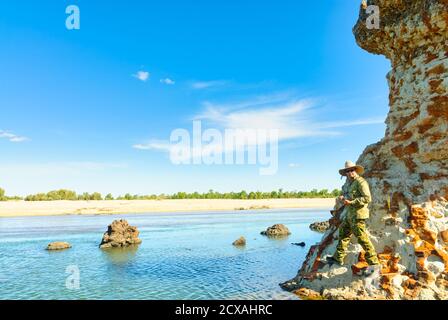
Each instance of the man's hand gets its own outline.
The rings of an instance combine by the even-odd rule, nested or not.
[[[344,200],[344,205],[349,205],[353,202],[352,201],[345,199]]]

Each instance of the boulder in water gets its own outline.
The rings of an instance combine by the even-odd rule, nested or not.
[[[243,236],[233,242],[233,245],[236,246],[245,246],[246,244],[246,240]]]
[[[266,231],[262,231],[261,234],[270,237],[282,237],[287,236],[291,234],[289,230],[285,225],[281,224],[275,224],[274,226],[268,227]]]
[[[115,220],[108,226],[108,230],[104,233],[100,248],[126,247],[128,246],[140,244],[142,241],[138,238],[139,234],[137,227],[131,226],[129,224],[126,220]]]
[[[46,249],[47,250],[52,251],[59,250],[63,250],[68,249],[72,247],[69,243],[65,242],[53,242],[49,244],[48,245]]]
[[[310,225],[310,229],[317,232],[323,233],[329,229],[330,227],[330,223],[329,221],[326,221],[322,222],[315,222]]]

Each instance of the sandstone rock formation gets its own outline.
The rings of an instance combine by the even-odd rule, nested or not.
[[[372,192],[371,217],[368,223],[372,241],[377,250],[382,265],[381,274],[375,278],[360,278],[353,274],[366,265],[360,246],[352,243],[345,267],[329,267],[322,264],[321,260],[334,252],[337,241],[337,229],[340,219],[334,219],[331,228],[325,233],[321,242],[311,248],[296,278],[281,285],[285,288],[305,297],[336,299],[448,299],[448,293],[448,89],[448,0],[369,0],[367,4],[380,6],[380,29],[368,29],[366,24],[367,14],[362,8],[354,32],[358,45],[371,53],[384,55],[392,62],[392,68],[387,77],[390,89],[390,110],[386,120],[387,128],[384,138],[379,142],[366,148],[357,162],[367,168],[364,176],[370,184]]]
[[[138,238],[139,232],[136,227],[130,226],[126,220],[114,220],[112,224],[108,226],[108,230],[104,233],[100,248],[124,247],[132,245],[140,244],[142,241]]]
[[[243,237],[238,238],[240,239],[235,240],[232,244],[235,246],[245,246],[246,244],[246,239]]]
[[[330,223],[329,221],[325,221],[323,222],[317,222],[313,223],[310,225],[310,229],[317,232],[323,233],[329,229],[330,227]]]
[[[283,237],[287,236],[291,234],[289,230],[285,225],[281,224],[275,224],[274,226],[268,227],[266,231],[262,231],[260,234],[270,237]]]
[[[47,250],[52,251],[57,250],[61,250],[68,249],[72,247],[69,243],[65,242],[53,242],[49,244],[48,245],[46,249]]]

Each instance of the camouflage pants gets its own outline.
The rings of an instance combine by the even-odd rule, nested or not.
[[[334,258],[342,264],[347,253],[348,246],[350,242],[352,234],[356,236],[359,244],[361,245],[365,252],[365,256],[366,260],[369,265],[373,265],[380,264],[374,247],[372,244],[366,231],[366,224],[364,219],[356,219],[356,214],[352,214],[348,213],[341,224],[339,228],[339,241]]]

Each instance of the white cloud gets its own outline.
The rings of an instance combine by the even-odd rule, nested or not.
[[[296,163],[292,163],[288,164],[288,167],[293,168],[301,167],[300,166],[300,164]]]
[[[169,78],[164,78],[166,79],[160,79],[160,82],[167,85],[173,85],[175,84],[175,80],[174,82],[173,80]]]
[[[316,115],[316,101],[312,99],[299,99],[291,92],[282,92],[269,95],[258,96],[248,99],[222,104],[203,102],[204,110],[200,113],[192,117],[192,120],[202,120],[203,130],[210,128],[218,129],[224,135],[225,129],[236,129],[277,130],[279,142],[295,140],[308,137],[329,137],[343,134],[338,128],[384,123],[382,119],[357,119],[345,121],[320,121]],[[153,140],[146,144],[139,144],[132,146],[136,149],[170,152],[171,148],[169,141]],[[219,144],[214,145],[208,145],[207,153],[225,153],[233,150],[226,150],[224,145]],[[202,156],[200,151],[193,148],[191,152],[191,158]],[[298,164],[290,164],[289,167],[296,167]]]
[[[202,89],[206,89],[223,86],[229,83],[227,82],[229,81],[221,80],[216,80],[214,81],[197,81],[192,83],[191,85],[193,89],[201,90]]]
[[[145,82],[149,79],[150,75],[150,73],[145,71],[138,71],[137,73],[133,75],[136,78],[144,82]]]
[[[11,142],[17,143],[26,141],[30,140],[29,138],[21,136],[19,136],[15,134],[1,130],[0,131],[0,138],[3,138],[8,140]]]

